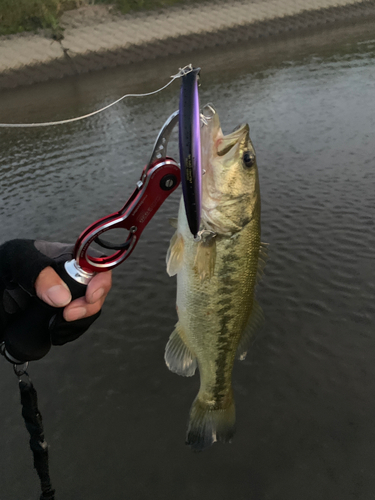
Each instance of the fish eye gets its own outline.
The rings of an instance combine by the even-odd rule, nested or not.
[[[243,156],[243,163],[246,168],[250,168],[254,165],[255,159],[255,155],[249,151],[246,151]]]

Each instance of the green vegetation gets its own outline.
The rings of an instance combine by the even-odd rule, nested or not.
[[[0,0],[0,35],[7,34],[16,33],[24,31],[34,31],[41,28],[48,28],[54,31],[58,30],[58,18],[64,10],[76,8],[83,3],[78,0]]]
[[[198,0],[0,0],[0,35],[16,33],[27,31],[35,31],[39,29],[51,29],[54,37],[59,37],[61,30],[59,27],[59,16],[65,11],[89,4],[111,4],[116,6],[121,13],[125,13],[132,11],[148,10],[178,3],[183,3],[192,2]]]

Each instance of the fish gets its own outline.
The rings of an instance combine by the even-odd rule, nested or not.
[[[264,320],[263,312],[255,297],[256,285],[262,275],[267,257],[267,245],[261,242],[261,204],[258,171],[255,151],[249,135],[249,124],[243,124],[227,135],[223,135],[218,114],[213,105],[208,103],[203,109],[201,115],[201,153],[203,173],[202,184],[202,207],[200,228],[196,238],[191,234],[187,221],[183,198],[180,203],[178,217],[174,224],[177,228],[171,240],[167,255],[167,273],[171,276],[177,275],[177,296],[176,305],[178,320],[165,348],[165,363],[171,371],[182,376],[192,376],[198,367],[200,378],[200,389],[191,407],[186,442],[195,451],[202,451],[216,442],[231,442],[235,431],[235,407],[232,385],[232,372],[235,358],[244,359],[257,331],[262,327]]]

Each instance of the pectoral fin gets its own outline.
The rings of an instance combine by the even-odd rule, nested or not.
[[[173,372],[183,376],[193,376],[197,367],[197,361],[195,357],[191,352],[182,339],[178,331],[181,328],[178,322],[175,329],[172,333],[166,346],[165,355],[165,361],[168,368]]]
[[[243,333],[238,346],[237,351],[237,356],[241,361],[245,359],[248,351],[256,333],[264,324],[264,316],[262,308],[261,308],[258,303],[254,298],[253,307],[249,319],[248,323]]]
[[[176,231],[171,239],[169,248],[167,254],[166,258],[167,268],[167,272],[169,276],[173,276],[177,274],[182,265],[183,260],[184,246],[184,241],[182,236]]]
[[[212,237],[205,240],[200,241],[197,245],[197,250],[194,263],[194,267],[196,270],[202,282],[212,277],[214,273],[216,260],[216,237]]]

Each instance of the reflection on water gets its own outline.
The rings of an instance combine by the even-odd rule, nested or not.
[[[319,498],[370,499],[374,490],[374,334],[375,287],[374,270],[374,200],[375,162],[373,152],[375,119],[374,78],[375,43],[366,26],[292,40],[190,55],[193,63],[202,67],[201,103],[214,102],[226,133],[245,120],[250,124],[252,139],[257,151],[262,194],[263,240],[270,243],[270,259],[258,295],[266,316],[266,325],[245,361],[235,367],[234,382],[239,428],[232,445],[216,445],[198,456],[183,445],[188,409],[197,391],[198,377],[183,380],[168,371],[163,362],[164,347],[175,322],[175,281],[166,276],[164,258],[172,230],[166,220],[177,213],[179,192],[168,199],[145,232],[132,258],[114,271],[114,288],[100,319],[84,337],[73,344],[54,349],[50,355],[29,369],[39,392],[47,439],[51,445],[51,476],[59,498],[220,499],[315,500]],[[178,83],[150,98],[129,100],[90,120],[50,129],[1,130],[1,241],[14,237],[37,237],[70,242],[93,220],[120,208],[132,190],[151,151],[158,129],[178,104]],[[90,111],[130,91],[156,88],[187,61],[170,60],[132,71],[122,69],[6,92],[0,97],[1,121],[34,121],[65,118]],[[11,367],[1,362],[1,499],[36,499],[38,488],[21,416],[16,383]],[[177,158],[176,136],[168,151]]]

